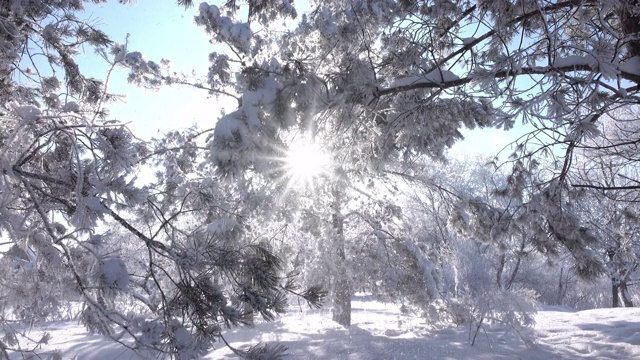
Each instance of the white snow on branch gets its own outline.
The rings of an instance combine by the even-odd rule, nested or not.
[[[585,56],[575,55],[568,55],[570,56],[556,58],[553,63],[553,67],[560,67],[583,66],[589,66],[593,67],[597,65],[597,61],[594,57],[589,55]]]
[[[556,58],[552,65],[553,67],[557,68],[578,67],[587,66],[591,68],[596,69],[607,79],[612,79],[619,75],[621,71],[628,74],[640,75],[640,56],[635,56],[624,62],[619,64],[613,63],[608,60],[598,58],[593,55],[571,55],[569,56]]]
[[[216,220],[211,223],[207,225],[207,231],[213,234],[221,234],[231,232],[235,230],[239,225],[237,220],[233,218],[229,217],[225,217]]]
[[[461,79],[451,71],[445,70],[436,69],[424,75],[418,76],[412,76],[404,77],[396,79],[390,84],[390,88],[401,87],[422,84],[441,84]]]
[[[126,291],[129,283],[129,275],[125,264],[123,260],[117,257],[113,257],[107,259],[100,264],[99,275],[101,282],[110,289],[114,289],[122,291]]]
[[[28,122],[32,122],[38,120],[41,114],[40,110],[34,106],[30,105],[25,105],[27,106],[14,106],[14,109],[18,116],[24,120]]]
[[[640,56],[635,56],[622,63],[619,65],[619,69],[623,72],[640,76]]]
[[[473,37],[469,37],[467,38],[463,38],[462,41],[463,45],[466,45],[464,46],[471,44],[477,40],[477,39]]]

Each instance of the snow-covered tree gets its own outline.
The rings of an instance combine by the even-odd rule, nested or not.
[[[260,226],[288,214],[281,206],[292,174],[286,162],[295,137],[303,137],[327,150],[333,160],[329,171],[321,175],[324,186],[317,199],[334,266],[333,278],[336,320],[346,325],[351,288],[347,279],[348,223],[355,187],[389,172],[412,174],[425,158],[444,160],[447,148],[462,138],[460,128],[490,127],[510,129],[519,121],[536,129],[522,138],[510,159],[511,174],[499,188],[500,202],[461,196],[454,218],[459,226],[488,244],[530,246],[553,256],[565,248],[575,264],[576,273],[584,277],[598,276],[605,269],[594,250],[599,243],[594,230],[584,226],[570,183],[575,151],[600,134],[596,124],[617,108],[637,105],[640,88],[639,0],[497,1],[440,0],[428,1],[399,0],[309,1],[309,11],[301,16],[289,0],[254,0],[198,5],[195,20],[224,51],[211,52],[209,72],[195,86],[236,101],[239,107],[219,118],[213,129],[174,131],[150,146],[137,140],[124,125],[110,119],[105,109],[111,97],[102,81],[84,77],[73,57],[83,45],[94,47],[111,68],[127,66],[130,81],[147,87],[188,83],[183,76],[172,74],[166,62],[147,61],[142,54],[110,41],[105,34],[75,17],[82,1],[18,1],[0,1],[0,150],[2,215],[0,225],[8,244],[2,258],[4,268],[14,267],[11,286],[3,286],[3,307],[15,312],[2,323],[23,317],[37,318],[28,309],[52,309],[38,313],[41,319],[56,311],[58,295],[83,301],[82,320],[92,329],[119,339],[128,333],[137,347],[186,357],[199,355],[221,336],[221,325],[247,324],[255,313],[268,319],[283,309],[285,293],[299,293],[316,305],[323,292],[316,286],[305,292],[296,290],[270,243],[262,241],[274,227]],[[377,209],[398,209],[392,201],[376,203],[368,213],[356,207],[358,223],[372,228],[374,238],[395,244],[393,255],[432,278],[433,264],[426,251],[391,221],[379,227]],[[160,168],[156,182],[142,188],[131,176],[143,161]],[[34,291],[43,282],[56,288],[44,296],[16,302],[22,291]],[[495,280],[504,287],[514,283],[504,278],[505,261],[499,261]],[[621,138],[599,150],[635,145],[635,136],[630,142]],[[103,222],[120,228],[106,233],[99,228]],[[263,347],[240,354],[263,357]],[[133,302],[137,312],[126,313]],[[588,176],[582,185],[594,185]],[[283,354],[277,346],[271,355]]]
[[[636,143],[636,134],[638,130],[638,107],[620,108],[603,119],[598,129],[602,136],[592,139],[576,149],[576,165],[569,175],[571,184],[574,188],[583,192],[583,215],[598,232],[601,240],[601,251],[607,265],[607,272],[611,281],[612,306],[617,308],[621,297],[625,306],[633,306],[629,285],[637,278],[638,258],[639,253],[637,204],[638,198],[638,170]],[[597,215],[593,212],[597,208]]]
[[[532,272],[534,261],[544,256],[537,254],[528,234],[519,230],[518,225],[510,217],[508,202],[492,195],[508,175],[487,165],[487,159],[478,158],[473,161],[454,161],[447,165],[432,166],[421,174],[412,176],[411,181],[413,194],[404,208],[416,233],[422,238],[417,244],[427,249],[431,259],[438,259],[433,263],[437,281],[436,296],[417,298],[421,291],[420,281],[411,282],[412,290],[406,298],[412,305],[420,307],[429,322],[471,326],[470,342],[473,346],[476,336],[482,327],[489,323],[501,323],[513,329],[527,344],[533,339],[530,330],[536,308],[537,286],[526,277]],[[470,207],[492,208],[500,212],[511,229],[502,233],[486,226],[491,222],[494,227],[505,226],[500,221],[494,222],[490,218],[481,224],[470,225],[479,231],[467,231],[460,218],[476,219],[473,215],[462,215],[461,203],[466,203],[465,199],[472,199]],[[535,272],[534,277],[538,278],[546,276]]]
[[[473,200],[461,206],[474,208],[476,232],[491,229],[487,239],[495,241],[526,228],[534,245],[543,252],[557,253],[559,244],[569,250],[582,277],[597,276],[604,268],[591,249],[596,239],[579,223],[565,185],[576,147],[590,137],[597,136],[594,125],[601,116],[621,106],[637,103],[638,84],[638,1],[630,0],[603,3],[595,1],[400,1],[310,2],[310,11],[294,21],[298,14],[291,2],[232,1],[222,5],[200,3],[195,21],[212,36],[213,43],[227,44],[227,52],[212,52],[209,73],[199,86],[207,88],[212,94],[233,96],[240,106],[220,119],[207,143],[209,159],[222,174],[243,178],[260,174],[275,180],[283,174],[281,160],[292,134],[299,132],[329,149],[337,165],[331,173],[335,186],[326,194],[334,198],[332,221],[337,264],[344,258],[342,205],[346,183],[380,173],[399,162],[410,164],[422,156],[444,160],[446,148],[461,138],[460,127],[491,127],[511,129],[518,120],[536,129],[521,139],[513,155],[513,175],[504,191],[515,200],[508,212]],[[180,83],[180,78],[147,66],[140,58],[132,64],[131,80],[147,84]],[[538,155],[554,156],[555,162],[544,161],[546,174],[537,178]]]
[[[257,315],[269,320],[285,309],[287,294],[300,295],[317,307],[324,293],[320,287],[300,289],[264,239],[268,234],[251,230],[250,223],[258,209],[242,199],[248,191],[220,178],[205,162],[196,161],[200,155],[193,131],[173,132],[151,145],[138,140],[126,126],[110,118],[107,109],[112,96],[107,90],[108,75],[118,67],[135,65],[149,71],[160,68],[155,62],[140,62],[140,54],[126,51],[126,45],[114,43],[102,32],[76,17],[84,4],[79,1],[0,1],[0,124],[0,200],[1,257],[0,320],[3,335],[0,341],[0,357],[8,357],[7,351],[32,352],[49,339],[46,335],[30,349],[23,346],[29,339],[17,331],[16,325],[54,319],[74,313],[90,331],[100,333],[150,356],[163,355],[188,359],[204,354],[219,339],[225,327],[251,324]],[[104,81],[84,77],[74,58],[84,45],[93,49],[108,66]],[[143,186],[134,178],[143,162],[160,168],[156,181]],[[285,348],[261,346],[236,352],[244,357],[281,356]]]
[[[460,127],[492,127],[510,129],[519,121],[536,128],[524,137],[514,153],[514,181],[524,169],[535,169],[539,153],[557,157],[538,182],[520,209],[538,221],[540,235],[550,231],[555,235],[536,244],[546,252],[560,243],[571,251],[583,275],[596,275],[599,269],[588,247],[592,237],[583,234],[577,218],[571,213],[565,187],[575,148],[591,136],[597,136],[594,125],[603,114],[638,101],[638,4],[637,0],[603,2],[595,1],[334,1],[310,2],[310,11],[294,21],[297,14],[290,2],[247,2],[248,10],[235,0],[224,5],[199,4],[196,20],[211,36],[213,41],[228,45],[228,53],[211,53],[211,66],[205,82],[214,94],[233,94],[240,106],[220,119],[207,144],[209,160],[223,173],[242,177],[250,173],[272,174],[290,133],[298,131],[330,147],[351,180],[380,172],[396,161],[410,163],[423,154],[440,160],[445,157],[445,149],[461,138]],[[172,78],[159,73],[134,71],[133,78],[151,77],[170,83]],[[490,209],[478,210],[485,218],[500,214]],[[515,181],[510,185],[517,187],[526,184]],[[282,30],[282,22],[292,30]],[[513,188],[515,194],[525,189]]]

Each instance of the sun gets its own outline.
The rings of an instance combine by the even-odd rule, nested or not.
[[[319,177],[328,174],[330,169],[331,163],[329,155],[323,150],[319,143],[315,142],[310,139],[305,137],[296,140],[291,143],[285,157],[285,168],[292,184],[313,185],[313,182]]]

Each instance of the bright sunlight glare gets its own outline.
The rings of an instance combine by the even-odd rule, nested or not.
[[[318,143],[314,142],[307,138],[303,138],[293,142],[290,146],[286,158],[286,167],[292,181],[298,183],[311,184],[315,178],[327,172],[331,163],[329,156],[322,149]]]

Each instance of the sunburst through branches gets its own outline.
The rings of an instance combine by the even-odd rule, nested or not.
[[[291,142],[291,143],[284,159],[284,165],[289,183],[288,187],[297,186],[314,190],[317,185],[316,181],[321,177],[330,175],[331,159],[329,155],[319,143],[307,137],[302,137]]]

